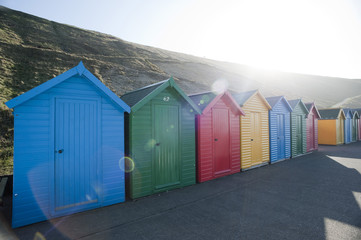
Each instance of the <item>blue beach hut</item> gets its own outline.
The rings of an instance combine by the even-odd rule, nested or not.
[[[291,142],[290,119],[290,113],[293,111],[287,100],[283,96],[267,97],[266,99],[272,108],[269,112],[269,123],[270,145],[270,163],[274,163],[281,160],[287,159],[291,157]]]
[[[122,165],[124,154],[124,112],[130,112],[130,107],[119,98],[84,67],[80,61],[79,65],[52,79],[7,102],[7,106],[14,109],[14,153],[12,227],[17,227],[60,216],[121,202],[125,201],[124,169]]]
[[[344,133],[344,143],[346,144],[351,143],[352,139],[352,130],[353,112],[350,110],[352,109],[344,109],[345,116]]]

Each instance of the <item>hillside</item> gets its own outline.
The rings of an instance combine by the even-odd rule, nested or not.
[[[230,88],[236,91],[243,91],[258,88],[267,96],[276,95],[284,95],[290,99],[302,97],[306,101],[315,101],[319,107],[339,106],[344,107],[361,107],[360,98],[361,80],[335,78],[269,71],[261,70],[233,63],[221,62],[131,43],[109,35],[81,29],[47,20],[0,6],[0,122],[0,160],[12,156],[12,120],[8,110],[2,103],[48,80],[77,65],[79,61],[83,61],[86,67],[97,77],[118,95],[173,76],[176,81],[188,94],[210,90],[210,86],[217,80],[227,81]]]

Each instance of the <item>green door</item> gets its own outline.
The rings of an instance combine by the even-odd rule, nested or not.
[[[303,139],[302,122],[302,116],[300,115],[298,116],[296,116],[296,154],[298,155],[303,153]]]
[[[179,146],[179,106],[160,104],[153,104],[153,119],[155,147],[154,148],[154,184],[155,190],[158,190],[174,186],[175,185],[180,184],[180,169]]]

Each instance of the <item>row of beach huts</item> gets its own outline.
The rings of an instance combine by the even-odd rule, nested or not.
[[[119,98],[85,68],[81,62],[79,65],[15,98],[5,104],[14,111],[14,152],[12,226],[17,227],[77,212],[123,202],[126,195],[132,199],[186,186],[302,155],[318,149],[318,144],[326,144],[335,145],[360,140],[360,110],[340,109],[330,109],[318,110],[314,103],[303,103],[302,99],[288,100],[281,96],[265,98],[258,90],[241,93],[235,93],[227,91],[217,94],[210,92],[187,96],[172,78],[125,94]]]

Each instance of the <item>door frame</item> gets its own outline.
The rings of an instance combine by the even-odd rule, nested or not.
[[[263,151],[262,153],[263,146],[262,142],[263,138],[262,125],[262,112],[260,111],[250,111],[250,142],[249,140],[250,145],[249,145],[251,150],[250,159],[251,163],[251,167],[259,165],[264,163],[263,160]],[[252,138],[253,134],[255,134],[255,131],[252,131],[256,128],[255,127],[253,124],[252,118],[252,114],[257,114],[258,118],[259,128],[259,139],[257,138],[258,141],[254,141],[256,138]],[[259,157],[259,162],[255,162],[254,159],[254,153],[255,151],[253,146],[256,145],[254,142],[257,142],[259,146],[259,152],[260,150]]]
[[[160,100],[154,99],[152,99],[150,104],[151,104],[151,115],[152,123],[151,121],[152,135],[152,139],[155,139],[155,105],[176,106],[178,107],[178,145],[179,173],[179,183],[175,184],[168,185],[164,187],[160,188],[156,188],[155,170],[156,168],[155,164],[156,154],[155,148],[152,148],[152,154],[151,152],[152,160],[151,166],[152,168],[151,178],[152,186],[152,191],[153,193],[160,192],[170,189],[174,189],[174,186],[178,186],[182,184],[182,178],[183,180],[182,172],[181,143],[182,138],[181,133],[181,111],[182,111],[181,107],[182,105],[178,102],[171,102],[171,104]]]
[[[232,168],[231,166],[232,164],[231,147],[232,149],[231,134],[231,116],[230,109],[226,109],[228,113],[228,124],[229,128],[228,134],[229,148],[229,169],[217,172],[215,170],[215,165],[214,167],[215,159],[215,153],[214,134],[213,109],[224,109],[226,108],[214,107],[211,112],[211,120],[212,128],[211,132],[212,136],[212,150],[213,148],[212,155],[212,175],[215,177],[226,173],[231,172]]]
[[[52,217],[62,216],[71,213],[83,211],[97,207],[102,205],[103,200],[103,196],[100,190],[100,194],[98,194],[98,202],[90,204],[84,206],[76,207],[70,209],[66,209],[58,211],[55,211],[55,197],[54,199],[55,191],[55,156],[55,129],[56,125],[55,121],[56,117],[55,115],[56,111],[56,99],[79,100],[96,101],[97,105],[96,114],[97,124],[96,122],[97,132],[96,130],[97,137],[96,141],[97,149],[97,171],[98,175],[97,184],[97,188],[101,189],[103,185],[102,153],[101,138],[102,138],[101,125],[102,108],[101,107],[101,96],[93,97],[86,96],[86,97],[74,95],[65,95],[52,95],[49,99],[50,103],[49,114],[50,115],[49,120],[49,154],[49,172],[48,177],[49,189],[48,193],[49,199],[49,209],[48,214]]]
[[[305,136],[304,137],[303,126],[304,128],[303,123],[304,116],[299,114],[297,115],[296,116],[296,152],[295,156],[303,154],[304,150],[303,152],[304,146],[303,139]],[[298,139],[297,131],[298,127],[298,125],[300,126],[300,130],[299,132],[301,135],[300,139]],[[299,145],[300,147],[301,152],[298,151]],[[299,121],[299,125],[298,123]]]
[[[277,148],[277,157],[276,161],[286,159],[286,122],[285,124],[286,118],[286,114],[283,113],[275,115],[277,116]],[[282,120],[283,126],[282,125],[283,131],[283,154],[282,158],[280,157],[278,148],[280,147],[279,144],[278,138],[279,134],[279,127],[278,116],[282,116],[283,118],[283,122]]]

